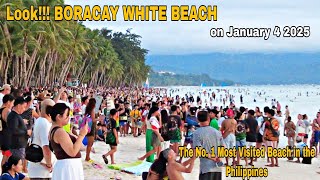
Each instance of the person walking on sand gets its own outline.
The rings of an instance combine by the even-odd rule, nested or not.
[[[92,162],[92,160],[90,158],[91,149],[92,149],[95,138],[96,129],[96,125],[97,121],[95,116],[95,112],[96,100],[94,98],[90,98],[88,105],[86,107],[84,117],[89,118],[87,119],[91,118],[92,122],[92,126],[90,127],[91,131],[86,135],[87,141],[88,139],[88,144],[86,150],[86,156],[85,161]]]
[[[116,119],[115,121],[117,114],[118,114],[116,109],[111,109],[110,112],[110,117],[107,126],[107,131],[105,132],[105,136],[106,144],[109,144],[111,149],[109,152],[103,155],[102,154],[102,159],[103,157],[105,163],[108,164],[108,159],[106,158],[110,155],[111,160],[111,164],[115,164],[114,157],[114,155],[117,150],[117,145],[119,144],[119,140],[117,131],[116,126]]]
[[[158,120],[158,119],[156,118],[160,116],[159,109],[158,107],[152,107],[149,112],[148,117],[153,133],[152,131],[152,142],[153,150],[152,150],[148,152],[143,156],[137,159],[139,160],[143,160],[150,156],[154,153],[157,152],[157,156],[158,158],[161,151],[161,142],[165,141],[164,140],[159,131],[161,125]]]
[[[175,153],[178,153],[178,147],[181,141],[181,129],[180,131],[181,123],[181,119],[179,115],[177,114],[180,114],[180,110],[178,106],[174,105],[172,105],[171,108],[172,113],[169,117],[168,127],[170,140],[170,143],[173,143],[172,148]]]

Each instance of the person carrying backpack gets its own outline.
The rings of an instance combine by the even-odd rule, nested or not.
[[[181,141],[181,129],[180,131],[181,123],[181,119],[179,115],[178,114],[180,113],[180,109],[176,105],[172,105],[171,108],[172,113],[169,117],[168,130],[169,131],[170,143],[173,143],[172,148],[175,153],[178,153],[178,147]]]
[[[265,122],[265,126],[264,139],[266,142],[267,147],[271,147],[274,149],[278,147],[279,135],[279,124],[278,120],[274,118],[275,112],[273,109],[269,109],[269,111],[265,113],[269,119],[269,120]],[[271,164],[266,165],[266,166],[271,167],[279,167],[278,160],[278,158],[273,158],[272,156],[271,160]],[[276,160],[276,162],[273,161]]]

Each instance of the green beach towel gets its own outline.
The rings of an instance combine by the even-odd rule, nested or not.
[[[122,169],[123,172],[128,172],[126,173],[134,174],[138,176],[141,176],[143,172],[148,172],[152,164],[153,163],[148,162],[144,162],[139,165],[132,167],[127,167]]]
[[[136,162],[128,163],[119,164],[109,165],[108,167],[109,169],[118,170],[122,170],[123,168],[127,168],[137,166],[143,163],[143,161],[134,161]]]

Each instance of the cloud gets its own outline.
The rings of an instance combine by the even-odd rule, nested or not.
[[[122,12],[122,8],[120,8],[118,14],[116,22],[84,22],[85,25],[93,29],[99,29],[106,27],[115,31],[124,31],[129,28],[133,28],[132,32],[136,33],[142,36],[142,46],[149,50],[149,54],[184,54],[199,53],[222,52],[314,52],[319,52],[320,48],[319,44],[320,40],[320,12],[318,9],[320,6],[320,0],[307,0],[303,2],[288,0],[263,0],[259,1],[253,0],[231,0],[225,1],[221,0],[217,1],[202,0],[197,2],[187,1],[174,2],[168,0],[159,2],[148,0],[133,0],[129,2],[123,0],[111,1],[85,0],[65,0],[66,4],[75,5],[98,5],[102,6],[107,5],[160,5],[189,5],[218,5],[218,21],[194,22],[173,22],[169,21],[163,22],[129,22],[123,21]],[[273,31],[274,26],[278,26],[282,27],[287,26],[311,26],[311,36],[308,38],[276,38],[272,37],[266,41],[261,38],[214,38],[210,37],[210,29],[214,27],[220,27],[228,30],[229,26],[242,27],[270,27]]]

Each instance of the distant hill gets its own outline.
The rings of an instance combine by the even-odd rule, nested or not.
[[[149,76],[149,81],[151,86],[179,86],[177,85],[186,86],[199,86],[202,84],[209,86],[218,85],[216,86],[225,85],[234,85],[234,82],[228,81],[222,81],[210,78],[207,74],[194,75],[192,74],[175,74],[168,72],[161,72],[163,73],[155,72],[151,72]]]
[[[314,84],[319,84],[320,80],[320,53],[287,53],[267,54],[259,53],[237,54],[211,53],[213,54],[185,55],[153,55],[147,56],[147,64],[151,66],[154,71],[169,71],[181,74],[208,74],[211,78],[223,80],[225,79],[244,84]]]

